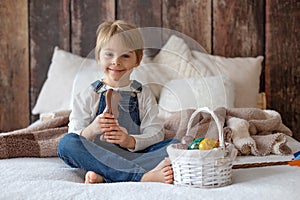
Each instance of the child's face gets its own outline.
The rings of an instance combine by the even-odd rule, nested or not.
[[[104,79],[105,83],[112,86],[123,86],[129,83],[130,75],[133,69],[139,65],[136,55],[135,51],[132,50],[125,46],[120,39],[116,36],[111,39],[101,48],[100,53],[99,60],[98,62],[102,70],[106,76]]]

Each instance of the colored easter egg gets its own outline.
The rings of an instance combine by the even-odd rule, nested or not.
[[[200,142],[205,138],[198,138],[194,140],[190,143],[190,144],[188,149],[192,150],[200,148],[199,147]]]
[[[206,138],[202,140],[199,145],[198,149],[201,150],[210,150],[219,146],[219,141],[216,139],[210,138]]]

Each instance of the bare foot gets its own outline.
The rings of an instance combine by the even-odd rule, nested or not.
[[[104,182],[104,180],[102,176],[92,171],[88,171],[85,176],[85,184],[89,184],[102,183]]]
[[[141,180],[141,182],[159,182],[171,184],[173,183],[173,170],[171,166],[171,162],[169,158],[166,158],[158,164],[155,168],[148,172],[144,174]]]

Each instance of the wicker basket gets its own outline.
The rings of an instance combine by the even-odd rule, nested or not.
[[[171,160],[174,173],[174,184],[176,185],[198,187],[208,188],[215,187],[219,187],[231,184],[232,182],[232,162],[235,158],[237,154],[237,151],[232,144],[226,143],[224,142],[223,133],[223,129],[217,117],[214,112],[205,107],[203,108],[198,108],[192,115],[188,124],[187,134],[191,128],[194,119],[198,113],[202,111],[210,113],[217,125],[218,130],[219,134],[219,147],[211,150],[193,150],[179,149],[175,143],[167,147],[167,151]]]

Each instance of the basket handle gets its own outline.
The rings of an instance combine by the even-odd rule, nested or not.
[[[200,107],[202,108],[197,108],[192,114],[190,119],[188,123],[187,129],[187,133],[189,133],[189,132],[192,127],[191,127],[195,117],[196,117],[199,112],[203,111],[208,113],[211,114],[211,115],[215,121],[217,126],[219,137],[219,145],[221,148],[225,147],[224,136],[223,131],[223,127],[222,129],[221,124],[218,118],[214,112],[215,111],[211,110],[207,107]]]

